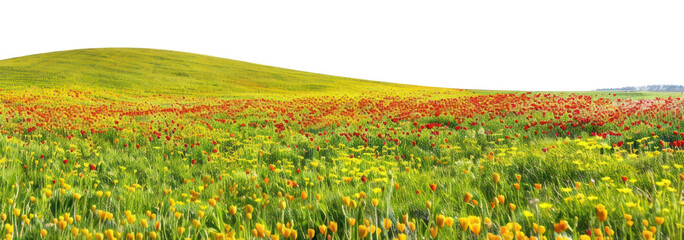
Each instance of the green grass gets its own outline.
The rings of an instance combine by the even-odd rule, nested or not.
[[[475,94],[522,93],[513,91],[467,91],[365,81],[295,71],[187,53],[142,49],[88,49],[36,55],[0,61],[0,136],[0,237],[21,239],[59,239],[103,239],[103,235],[123,239],[210,239],[222,232],[243,239],[267,239],[254,237],[259,225],[286,240],[283,223],[303,240],[305,234],[326,225],[339,224],[339,231],[317,232],[312,239],[392,239],[406,234],[409,239],[430,239],[430,229],[439,229],[438,239],[484,239],[489,233],[513,240],[512,230],[518,223],[520,233],[554,239],[560,235],[577,239],[593,229],[593,237],[607,227],[614,232],[613,239],[641,239],[642,234],[655,233],[656,239],[683,239],[684,206],[680,194],[684,186],[683,150],[674,143],[682,140],[682,101],[614,101],[599,101],[573,97],[482,96],[475,98],[453,98]],[[587,92],[556,92],[560,95],[580,94],[612,98],[646,98],[680,96],[675,93]],[[378,227],[383,233],[363,238],[360,225]],[[554,225],[567,220],[567,230],[554,231]],[[415,230],[400,229],[399,224],[415,224]],[[598,207],[603,206],[606,218],[600,221]],[[440,226],[440,217],[455,223]],[[470,226],[462,227],[461,219],[468,219]],[[537,224],[547,229],[545,233],[537,232]]]
[[[46,88],[62,88],[88,90],[93,89],[144,95],[151,94],[183,94],[217,96],[223,97],[234,96],[293,94],[330,93],[350,94],[379,89],[387,91],[400,91],[417,88],[414,86],[363,80],[319,74],[298,71],[203,55],[172,51],[148,49],[118,48],[99,48],[54,52],[8,59],[0,61],[0,87],[6,90],[23,90],[31,87]],[[423,90],[432,88],[418,87]]]
[[[421,94],[438,95],[442,98],[476,94],[521,93],[525,91],[472,90],[464,91],[456,89],[428,87],[372,81],[312,73],[262,65],[197,54],[165,50],[130,48],[96,48],[54,52],[0,60],[0,90],[25,90],[33,88],[66,89],[105,91],[126,95],[147,96],[157,94],[166,94],[190,96],[205,96],[225,98],[264,97],[275,98],[318,95],[345,95],[356,96],[376,92],[423,95]],[[608,92],[586,91],[588,92],[553,92],[562,95],[574,93],[606,98],[627,98],[642,99],[660,97],[682,97],[684,93],[626,92],[615,91],[616,96],[608,95]]]

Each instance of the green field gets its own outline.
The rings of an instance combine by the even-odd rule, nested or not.
[[[111,48],[65,51],[0,60],[0,234],[8,239],[401,239],[562,239],[684,239],[684,129],[682,93],[625,92],[538,92],[450,89],[376,82],[302,72],[195,54],[160,50]]]
[[[20,90],[28,87],[80,89],[88,90],[93,89],[111,91],[116,93],[140,95],[163,94],[209,96],[222,98],[252,96],[291,95],[307,95],[320,93],[331,94],[356,94],[381,89],[388,91],[404,91],[408,89],[431,89],[427,88],[325,75],[267,66],[203,55],[172,51],[147,49],[116,48],[88,49],[57,52],[0,60],[0,86],[6,90]]]

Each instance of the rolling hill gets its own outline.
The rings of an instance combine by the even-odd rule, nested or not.
[[[125,94],[147,95],[152,94],[186,94],[221,97],[277,95],[282,94],[295,95],[325,92],[327,94],[357,94],[380,89],[391,92],[414,91],[456,91],[447,89],[423,87],[347,78],[292,70],[209,56],[175,51],[131,48],[97,48],[54,52],[0,60],[0,88],[6,90],[20,90],[33,87],[42,88],[63,88],[89,90],[102,90]]]

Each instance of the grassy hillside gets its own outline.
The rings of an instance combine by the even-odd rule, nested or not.
[[[0,88],[7,90],[21,90],[31,87],[50,88],[95,89],[125,93],[146,94],[192,94],[224,97],[269,94],[304,94],[324,92],[328,94],[336,93],[351,94],[380,89],[387,91],[396,91],[438,89],[362,80],[311,73],[267,66],[203,55],[164,50],[119,48],[102,48],[98,49],[86,49],[56,52],[0,60]]]
[[[355,96],[376,93],[389,93],[423,97],[427,95],[440,98],[479,94],[514,93],[523,93],[523,91],[465,90],[427,87],[355,79],[319,74],[274,67],[191,53],[163,50],[131,48],[97,48],[54,52],[0,60],[0,89],[7,91],[36,88],[51,89],[70,89],[90,91],[104,91],[118,94],[148,96],[154,94],[168,94],[188,96],[205,96],[225,98],[266,97],[272,98],[314,95],[318,94]],[[618,98],[634,98],[638,99],[675,96],[680,97],[683,93],[623,92],[617,91],[615,96],[606,92],[583,92],[579,93],[597,97]],[[572,92],[557,93],[563,95]]]

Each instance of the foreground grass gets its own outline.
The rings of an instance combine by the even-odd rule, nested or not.
[[[322,95],[287,99],[224,99],[168,95],[138,97],[108,92],[40,89],[39,94],[23,91],[7,91],[0,98],[0,164],[4,167],[0,184],[2,232],[7,238],[90,239],[214,239],[231,238],[254,239],[471,239],[478,238],[501,239],[678,239],[682,237],[682,136],[682,99],[619,100],[571,94],[564,96],[537,94],[464,95],[456,98],[412,92],[402,95],[382,94],[354,97]]]

